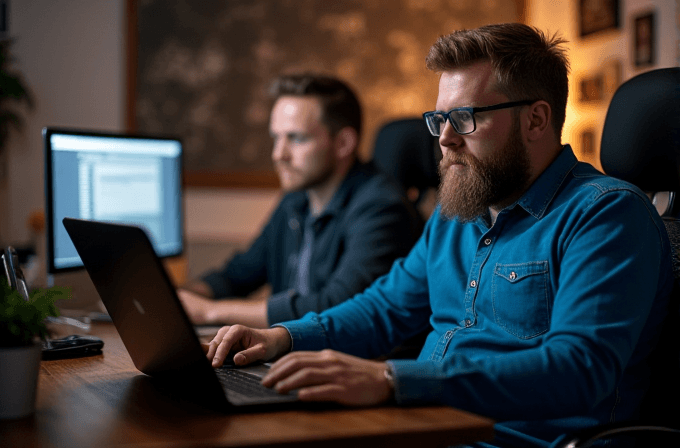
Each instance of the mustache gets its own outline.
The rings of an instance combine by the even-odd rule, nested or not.
[[[459,165],[476,167],[477,163],[476,159],[472,156],[468,154],[462,153],[454,153],[448,152],[441,160],[439,166],[440,170],[444,172],[451,166],[455,164],[459,164]]]

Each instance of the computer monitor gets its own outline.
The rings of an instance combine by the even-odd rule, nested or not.
[[[62,218],[67,217],[133,224],[143,227],[147,232],[159,257],[181,256],[184,246],[182,188],[182,144],[178,138],[131,135],[52,128],[44,128],[43,135],[45,150],[45,184],[47,241],[46,256],[47,273],[51,274],[82,269],[83,264],[62,223]]]

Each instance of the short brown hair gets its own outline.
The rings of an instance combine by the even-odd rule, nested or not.
[[[507,23],[483,26],[477,29],[456,31],[446,36],[441,36],[431,48],[426,60],[427,68],[437,72],[441,72],[463,67],[479,61],[487,60],[491,63],[497,82],[497,90],[508,97],[510,101],[541,99],[547,102],[552,110],[552,124],[557,137],[560,138],[565,119],[568,90],[569,63],[565,50],[562,46],[567,41],[555,35],[548,37],[541,31],[536,28],[517,23]]]
[[[320,99],[322,110],[322,121],[328,128],[333,136],[342,129],[348,127],[354,128],[360,137],[362,129],[362,113],[361,106],[357,97],[349,86],[338,79],[327,76],[312,74],[294,74],[280,76],[272,84],[270,90],[270,96],[275,99],[284,96],[311,96]]]

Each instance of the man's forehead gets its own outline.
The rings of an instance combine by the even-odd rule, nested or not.
[[[273,111],[285,117],[295,117],[302,116],[314,118],[320,118],[321,114],[321,105],[318,98],[311,96],[294,96],[283,96],[277,99]]]
[[[302,96],[281,96],[276,102],[272,110],[270,122],[270,131],[275,133],[310,132],[322,126],[321,119],[321,107],[320,102],[316,97]]]
[[[479,62],[471,65],[443,72],[440,77],[437,104],[437,110],[447,110],[456,107],[464,107],[485,105],[489,101],[493,99],[498,99],[500,94],[494,89],[495,77],[491,68],[491,64],[487,62]]]

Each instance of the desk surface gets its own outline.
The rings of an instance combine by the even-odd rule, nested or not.
[[[261,446],[312,446],[337,447],[416,446],[443,446],[493,438],[492,420],[444,406],[407,408],[389,407],[353,409],[307,410],[242,414],[215,414],[188,403],[177,402],[157,391],[147,377],[136,370],[112,324],[94,323],[92,333],[105,340],[104,355],[70,360],[42,361],[35,416],[18,420],[0,421],[0,445],[15,447],[91,447],[128,446],[161,447],[200,446],[242,447]]]

